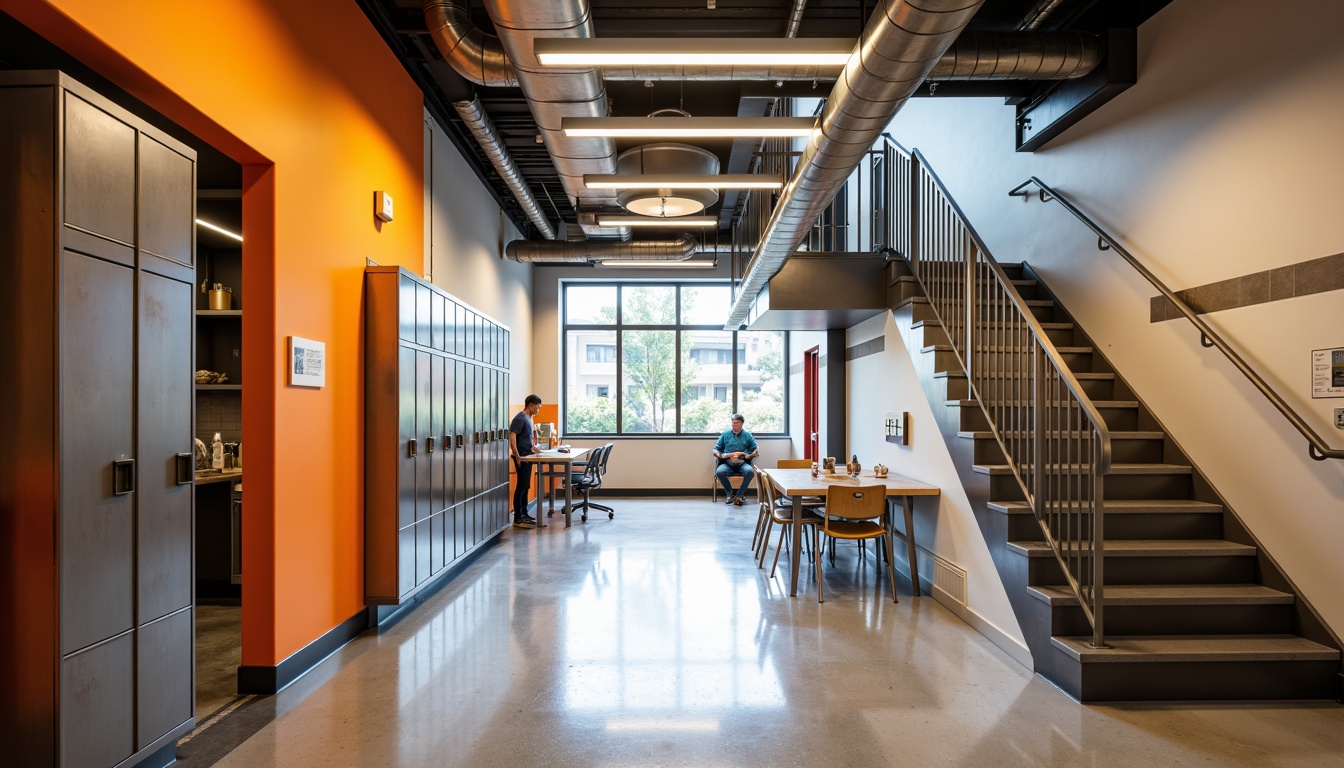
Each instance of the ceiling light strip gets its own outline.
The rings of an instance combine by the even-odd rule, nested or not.
[[[712,268],[716,266],[716,261],[703,259],[657,261],[659,260],[629,260],[611,259],[601,261],[603,266],[614,267],[667,268]]]
[[[784,181],[778,177],[759,174],[726,174],[708,175],[686,174],[650,174],[636,175],[614,174],[585,174],[583,178],[585,186],[590,189],[630,189],[634,190],[679,189],[781,189]]]
[[[609,117],[605,118],[562,118],[561,130],[568,137],[656,138],[755,138],[778,137],[809,137],[816,129],[816,118],[660,117]]]
[[[598,226],[666,227],[698,227],[717,226],[718,220],[715,216],[688,216],[665,218],[628,215],[597,215]]]
[[[856,41],[848,38],[700,38],[536,38],[533,51],[542,67],[665,66],[811,66],[842,68],[847,63],[854,50]]]
[[[195,224],[233,239],[239,242],[243,242],[243,236],[216,225],[197,218]]]

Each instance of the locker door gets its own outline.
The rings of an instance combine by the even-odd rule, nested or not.
[[[192,362],[193,286],[141,271],[139,300],[137,443],[137,624],[141,625],[191,604],[193,533],[193,495],[194,457],[192,445]],[[177,725],[187,719],[188,713],[171,725]],[[186,459],[179,463],[178,454],[186,454]],[[184,641],[191,647],[190,633]]]
[[[467,391],[465,407],[467,423],[466,427],[468,435],[467,460],[467,481],[466,494],[467,498],[473,498],[479,491],[479,485],[477,477],[477,469],[479,462],[479,426],[476,410],[476,399],[478,395],[477,376],[477,366],[469,363],[466,366],[466,375]]]
[[[454,407],[455,419],[455,435],[460,439],[455,440],[454,461],[454,473],[455,503],[460,503],[467,498],[467,458],[470,452],[470,434],[467,420],[466,405],[468,390],[466,379],[466,364],[460,361],[455,361],[454,385],[455,389]]]
[[[138,629],[136,633],[136,711],[137,729],[136,750],[143,749],[169,731],[190,719],[194,709],[194,695],[192,683],[194,668],[193,652],[194,648],[193,612],[189,607]]]
[[[432,297],[431,317],[432,345],[435,350],[444,352],[446,343],[445,332],[445,316],[446,298],[440,294],[434,293]]]
[[[418,451],[415,404],[416,400],[416,350],[402,345],[399,349],[398,370],[398,409],[399,440],[397,448],[399,457],[398,478],[398,530],[403,529],[414,523],[416,510],[416,455]],[[416,444],[416,452],[412,453],[412,443]],[[400,554],[403,558],[406,553],[401,550]]]
[[[136,164],[136,130],[75,95],[65,93],[64,182],[64,223],[128,244],[135,242]]]
[[[110,768],[134,753],[133,742],[134,704],[132,697],[134,686],[134,634],[127,633],[62,660],[60,676],[60,765],[64,768]]]
[[[194,161],[147,136],[140,134],[140,192],[138,245],[141,250],[189,266],[194,266],[193,202],[195,191]]]
[[[442,456],[444,467],[444,507],[448,508],[457,503],[458,499],[456,468],[461,451],[456,445],[456,436],[459,432],[458,425],[455,380],[458,365],[454,360],[444,358],[443,411],[444,415],[443,432],[444,450]]]
[[[429,348],[432,344],[432,292],[428,286],[416,283],[415,288],[415,343]]]
[[[456,346],[457,354],[467,358],[467,311],[462,305],[456,305]]]
[[[435,434],[432,430],[432,376],[431,369],[432,357],[430,353],[422,351],[415,351],[415,433],[417,440],[417,454],[415,458],[415,521],[426,520],[435,511],[431,508],[432,490],[431,476],[432,456],[428,450],[428,439]]]
[[[412,279],[404,275],[399,277],[398,310],[399,339],[406,342],[416,342],[416,285]]]
[[[450,299],[446,299],[444,321],[445,325],[444,332],[445,337],[444,344],[445,351],[450,354],[460,354],[457,331],[459,325],[458,318],[458,305]]]
[[[431,514],[438,513],[447,507],[448,493],[445,484],[446,476],[446,458],[452,453],[444,438],[446,427],[446,411],[448,403],[445,397],[447,361],[443,356],[434,355],[431,361],[431,378],[430,387],[431,423],[427,434],[433,438],[433,449],[429,455],[431,496],[430,501]]]
[[[60,296],[60,503],[61,652],[70,653],[133,627],[133,598],[135,470],[133,437],[134,331],[134,270],[65,250],[61,257]]]

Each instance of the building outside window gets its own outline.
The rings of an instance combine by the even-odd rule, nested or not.
[[[566,283],[563,289],[564,386],[563,417],[565,434],[714,434],[726,427],[730,413],[742,412],[754,434],[783,434],[786,422],[786,335],[782,332],[723,332],[722,323],[732,301],[727,285],[703,283]]]

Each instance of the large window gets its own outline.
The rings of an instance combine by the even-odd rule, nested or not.
[[[729,416],[736,411],[745,414],[747,429],[758,435],[783,433],[785,426],[785,334],[781,332],[726,332],[721,327],[732,302],[728,286],[697,283],[566,284],[563,289],[564,381],[564,430],[566,434],[715,434],[729,427]]]

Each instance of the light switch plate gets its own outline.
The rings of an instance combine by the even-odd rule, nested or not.
[[[383,191],[375,191],[375,216],[380,220],[386,222],[392,221],[394,217],[393,200],[392,196]]]

